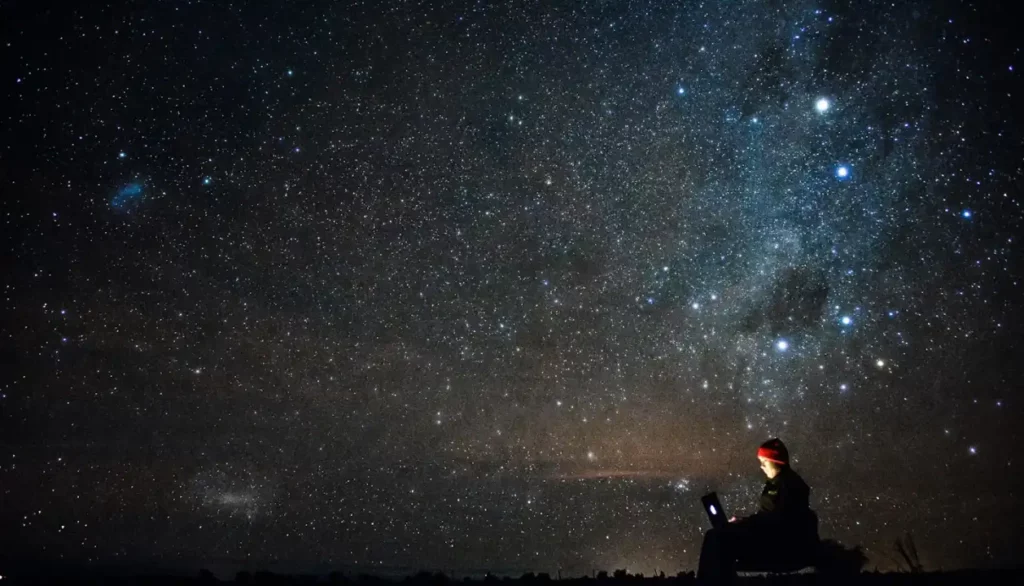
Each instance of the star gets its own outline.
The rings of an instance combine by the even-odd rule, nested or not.
[[[850,168],[845,165],[838,165],[835,170],[835,176],[840,180],[844,180],[848,178],[850,174]]]
[[[775,345],[778,351],[784,352],[789,349],[790,345],[788,341],[784,339],[779,339]]]
[[[831,105],[828,99],[824,98],[819,98],[815,104],[815,108],[818,112],[823,114],[828,111]]]
[[[844,316],[840,319],[840,323],[845,326],[849,326],[852,325],[853,321],[851,317],[849,316]]]

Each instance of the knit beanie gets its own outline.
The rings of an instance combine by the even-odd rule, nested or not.
[[[757,455],[773,462],[784,465],[788,465],[789,461],[789,455],[786,447],[781,440],[776,437],[765,442],[759,447]]]

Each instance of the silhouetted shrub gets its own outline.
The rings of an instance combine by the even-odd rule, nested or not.
[[[247,571],[240,571],[236,573],[235,580],[235,584],[241,586],[245,586],[251,584],[252,580],[251,574]]]
[[[599,580],[607,580],[609,576],[607,571],[603,570],[602,570],[597,573],[596,578]]]
[[[277,576],[273,572],[262,570],[254,573],[252,582],[258,586],[263,586],[273,584],[279,581]]]
[[[919,573],[923,572],[923,565],[921,563],[911,534],[909,532],[901,539],[897,539],[894,544],[894,548],[901,558],[897,561],[903,571],[914,573]]]
[[[815,569],[817,573],[833,576],[847,576],[860,573],[868,559],[859,546],[847,548],[835,540],[822,540],[819,545],[815,562]]]
[[[434,573],[424,570],[413,576],[407,577],[404,581],[408,583],[412,583],[424,586],[445,586],[449,581],[448,576],[439,571]]]

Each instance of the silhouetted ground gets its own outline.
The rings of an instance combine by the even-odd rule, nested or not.
[[[110,576],[97,573],[73,577],[14,575],[3,575],[0,586],[16,584],[46,584],[76,586],[96,585],[127,586],[131,585],[168,586],[186,585],[210,586],[235,584],[239,586],[301,586],[318,584],[352,586],[450,586],[468,585],[489,586],[540,586],[546,583],[558,582],[559,586],[697,586],[692,571],[670,576],[629,575],[622,569],[609,574],[602,572],[593,577],[589,576],[556,579],[546,574],[525,574],[518,578],[488,576],[481,578],[452,579],[443,574],[423,572],[404,578],[384,578],[365,574],[353,575],[335,572],[325,575],[286,575],[267,572],[239,572],[234,580],[220,581],[210,572],[204,570],[193,576]],[[1024,568],[997,570],[967,570],[943,572],[897,573],[861,573],[844,576],[829,576],[811,573],[803,573],[780,575],[744,575],[739,577],[736,583],[754,586],[774,584],[799,585],[815,584],[873,586],[938,586],[953,585],[976,586],[1024,584]]]

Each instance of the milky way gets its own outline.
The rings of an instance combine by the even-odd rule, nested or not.
[[[588,573],[594,569],[672,572],[694,568],[706,520],[698,497],[714,488],[732,513],[752,512],[762,485],[754,453],[764,439],[781,436],[810,485],[823,536],[866,548],[874,566],[891,568],[892,540],[912,531],[927,568],[1009,564],[1020,552],[1019,406],[1020,148],[1016,43],[993,32],[1009,15],[955,3],[750,1],[543,2],[264,3],[273,8],[177,3],[44,14],[4,7],[7,111],[2,127],[5,241],[4,349],[14,373],[0,388],[0,521],[7,528],[6,556],[99,562],[156,560],[255,567],[275,560],[389,572],[418,570]]]

